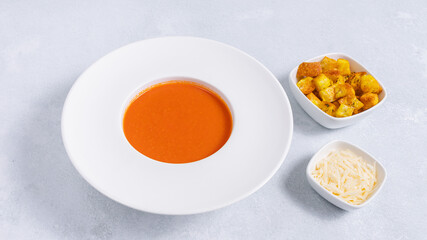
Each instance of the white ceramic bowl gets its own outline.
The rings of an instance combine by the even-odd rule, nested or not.
[[[302,108],[316,121],[323,126],[327,128],[333,129],[345,127],[355,123],[363,119],[381,106],[384,102],[386,100],[387,94],[386,90],[383,84],[379,81],[377,77],[359,62],[351,57],[343,53],[329,53],[322,55],[318,56],[305,61],[303,62],[317,62],[322,60],[326,56],[335,59],[341,58],[349,61],[352,72],[366,72],[374,77],[378,81],[381,86],[383,90],[379,95],[379,103],[373,107],[367,110],[349,117],[341,118],[332,117],[324,112],[312,103],[300,90],[296,84],[297,82],[296,74],[297,72],[298,66],[293,69],[290,73],[289,80],[290,88],[294,96]]]
[[[358,209],[363,207],[369,203],[378,193],[381,189],[385,182],[387,177],[387,174],[385,169],[381,163],[371,155],[359,147],[344,141],[335,140],[327,144],[318,151],[312,158],[308,164],[306,171],[306,175],[309,183],[313,188],[316,191],[323,197],[330,202],[338,207],[348,211]],[[357,155],[362,157],[367,163],[372,164],[376,163],[377,177],[378,184],[377,185],[373,192],[365,202],[359,205],[353,205],[348,203],[336,196],[331,193],[322,186],[312,177],[311,173],[315,168],[316,163],[328,155],[331,151],[336,150],[346,150],[348,149],[353,152]]]
[[[291,108],[285,92],[275,76],[259,62],[240,50],[212,40],[190,37],[166,37],[136,42],[116,50],[97,61],[82,74],[71,89],[64,106],[62,118],[62,134],[65,147],[72,162],[81,175],[93,186],[108,197],[133,208],[153,213],[178,215],[199,213],[221,208],[247,197],[265,184],[278,169],[285,158],[291,142],[293,125]],[[129,101],[143,89],[157,83],[171,80],[194,81],[216,91],[227,103],[233,115],[233,128],[230,138],[220,150],[205,159],[187,164],[172,164],[156,161],[145,156],[133,148],[126,139],[122,127],[122,118]]]

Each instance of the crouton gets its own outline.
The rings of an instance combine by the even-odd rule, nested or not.
[[[335,81],[334,82],[334,83],[339,84],[343,84],[347,82],[347,77],[345,77],[341,75],[339,75]]]
[[[311,93],[315,88],[315,86],[313,82],[313,78],[311,77],[307,77],[298,81],[297,84],[298,87],[305,95]]]
[[[322,106],[322,101],[316,96],[312,93],[310,93],[306,95],[307,97],[312,103],[321,108]]]
[[[352,107],[356,110],[362,109],[361,108],[365,105],[360,101],[358,100],[356,96],[349,95],[347,96],[342,98],[337,101],[341,104],[344,104]]]
[[[362,109],[362,110],[366,110],[376,105],[379,101],[378,95],[374,93],[364,93],[360,98],[360,100],[364,105]]]
[[[338,59],[337,62],[337,67],[340,73],[340,75],[347,76],[345,75],[349,75],[351,74],[350,65],[349,61],[344,59]]]
[[[322,110],[326,113],[331,116],[335,116],[335,113],[337,109],[337,107],[333,104],[329,102],[321,102],[323,103]]]
[[[355,92],[351,85],[347,83],[343,84],[338,84],[334,85],[335,89],[335,98],[338,99],[347,96],[355,96]]]
[[[351,73],[348,81],[351,86],[353,87],[357,94],[361,92],[360,84],[360,80],[361,76],[365,75],[367,73],[365,72],[354,72],[356,73]]]
[[[354,108],[350,106],[343,104],[341,104],[339,108],[336,110],[335,115],[337,117],[347,117],[352,115],[354,110]]]
[[[320,74],[320,75],[313,79],[314,84],[316,88],[316,90],[320,92],[320,91],[329,87],[332,85],[332,81],[325,75],[324,74]]]
[[[326,88],[320,91],[319,94],[319,95],[323,101],[328,102],[333,102],[335,99],[335,91],[333,86]]]
[[[337,61],[333,59],[329,58],[325,56],[320,62],[321,66],[323,72],[329,72],[327,71],[338,69]]]
[[[381,92],[382,90],[381,86],[379,84],[375,78],[371,75],[362,75],[360,79],[360,86],[361,90],[365,93],[375,93],[377,94]]]
[[[304,77],[315,77],[321,74],[322,73],[322,69],[320,63],[318,62],[304,62],[300,64],[297,71],[297,78]]]

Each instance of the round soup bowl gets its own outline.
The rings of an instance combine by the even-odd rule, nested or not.
[[[288,98],[275,76],[259,62],[240,50],[212,40],[190,37],[167,37],[141,41],[127,45],[108,54],[89,67],[78,79],[70,91],[64,106],[62,118],[62,133],[64,145],[73,164],[84,179],[106,196],[129,207],[153,213],[178,215],[199,213],[214,210],[229,205],[246,197],[260,188],[274,175],[286,157],[291,142],[293,129],[292,113]],[[132,99],[142,90],[154,84],[170,80],[183,80],[192,81],[203,85],[219,94],[228,105],[232,113],[233,121],[232,133],[223,147],[208,157],[198,161],[182,164],[174,164],[157,161],[143,155],[130,145],[123,132],[123,114]]]

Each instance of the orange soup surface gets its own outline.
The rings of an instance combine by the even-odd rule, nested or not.
[[[227,142],[232,130],[232,118],[230,110],[220,96],[208,89],[195,83],[184,81],[172,81],[158,84],[145,90],[130,103],[124,115],[123,124],[124,134],[131,145],[138,151],[146,156],[159,161],[169,163],[187,163],[197,161],[207,157],[219,150]]]

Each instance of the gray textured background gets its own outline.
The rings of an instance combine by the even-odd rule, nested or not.
[[[426,184],[427,160],[425,156],[427,127],[427,1],[355,1],[348,3],[341,1],[320,1],[316,3],[305,1],[38,1],[16,1],[0,0],[0,239],[308,239],[424,239],[427,234]],[[246,51],[266,65],[278,78],[289,96],[293,109],[295,126],[293,140],[288,156],[276,175],[260,190],[249,197],[233,205],[213,212],[190,216],[162,216],[137,211],[118,204],[100,194],[79,176],[66,155],[60,136],[60,120],[62,107],[67,93],[79,74],[98,58],[123,45],[143,39],[169,35],[186,35],[203,37],[221,41]],[[390,96],[384,106],[362,122],[344,129],[328,130],[315,123],[298,105],[291,95],[287,84],[289,71],[303,60],[325,53],[336,51],[344,52],[362,61],[385,85]],[[389,172],[388,181],[379,196],[367,207],[355,212],[346,212],[338,209],[324,200],[309,187],[303,172],[309,159],[322,145],[334,139],[347,140],[359,145],[378,157]]]

